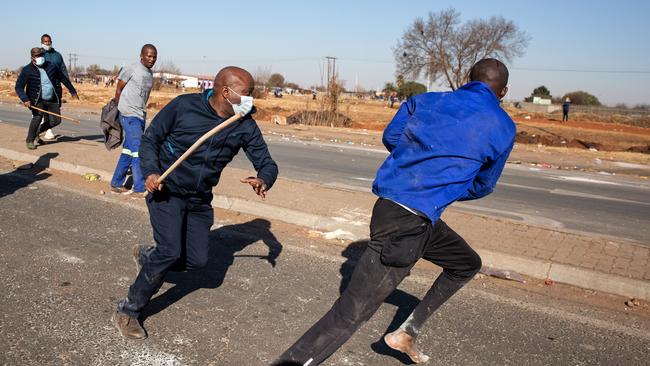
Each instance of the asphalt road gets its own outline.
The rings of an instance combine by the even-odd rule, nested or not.
[[[453,207],[463,210],[524,221],[533,224],[612,236],[632,240],[650,246],[650,183],[640,179],[574,171],[565,171],[512,165],[508,164],[493,194],[483,199],[472,202],[455,203]],[[266,135],[272,155],[279,165],[282,176],[293,179],[316,182],[325,185],[369,192],[376,170],[386,156],[386,151],[358,147],[353,145],[324,143],[314,141],[307,142],[271,134]],[[98,136],[98,115],[69,112],[73,116],[82,119],[80,126],[65,122],[56,130],[60,133],[79,136]],[[26,126],[29,120],[29,114],[24,108],[6,103],[0,105],[0,120],[18,125]],[[231,166],[250,169],[251,165],[242,152],[233,162]]]
[[[124,295],[135,274],[129,251],[133,244],[152,243],[147,213],[95,194],[80,194],[68,188],[62,189],[45,171],[38,174],[43,180],[33,184],[33,178],[6,171],[0,173],[0,307],[4,310],[0,322],[0,364],[141,365],[267,365],[318,319],[338,296],[342,274],[347,277],[358,252],[320,243],[297,235],[297,230],[243,216],[234,216],[240,221],[221,221],[213,228],[208,268],[198,272],[169,274],[165,285],[144,312],[149,338],[143,342],[122,340],[108,320],[115,302]],[[432,365],[646,365],[650,346],[648,315],[623,310],[621,299],[619,309],[598,305],[602,295],[589,295],[586,291],[555,298],[489,278],[474,280],[429,320],[419,339],[420,348],[432,356]],[[417,269],[366,324],[325,364],[330,365],[401,365],[406,359],[387,350],[380,340],[387,330],[391,331],[403,321],[419,297],[425,293],[435,274]],[[270,247],[281,248],[275,268],[265,257]]]

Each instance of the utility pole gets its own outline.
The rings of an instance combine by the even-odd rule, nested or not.
[[[329,91],[331,83],[336,79],[336,57],[328,56],[326,56],[327,62],[327,91]]]
[[[70,73],[74,75],[74,74],[76,70],[76,65],[78,58],[78,54],[74,53],[69,53],[69,60],[68,67],[70,67],[71,71]]]

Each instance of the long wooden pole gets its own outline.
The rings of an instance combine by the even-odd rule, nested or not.
[[[79,120],[69,117],[64,116],[56,113],[45,110],[42,109],[34,106],[30,106],[30,108],[34,109],[41,112],[56,116],[73,122],[79,124],[80,122]]]
[[[206,140],[223,129],[232,124],[242,117],[239,113],[232,116],[214,128],[203,135],[183,154],[157,179],[157,183],[159,184],[174,170],[195,150]]]

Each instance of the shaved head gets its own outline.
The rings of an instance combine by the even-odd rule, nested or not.
[[[470,81],[480,81],[486,83],[494,92],[498,97],[502,94],[505,95],[505,91],[508,83],[509,73],[507,67],[499,60],[491,58],[486,58],[479,61],[470,69]]]
[[[212,90],[212,96],[209,97],[210,104],[219,116],[226,117],[231,116],[235,113],[233,108],[233,104],[240,104],[242,96],[251,96],[254,90],[255,85],[253,76],[249,72],[242,68],[234,66],[229,66],[220,70],[215,77],[214,82],[214,86]]]
[[[157,51],[156,47],[152,44],[146,44],[142,46],[141,51],[141,55],[145,55],[146,54],[148,50],[150,50],[156,53],[157,53]]]
[[[241,91],[246,90],[248,95],[253,92],[254,84],[254,79],[250,73],[244,69],[236,66],[229,66],[220,70],[215,77],[214,84],[214,88],[216,89],[224,87],[228,87],[232,88],[239,87]]]

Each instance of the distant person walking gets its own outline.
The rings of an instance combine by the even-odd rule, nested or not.
[[[155,65],[157,58],[157,49],[151,44],[145,44],[141,49],[139,62],[126,66],[121,70],[119,75],[114,99],[117,104],[124,136],[123,148],[112,178],[110,191],[114,193],[137,193],[144,196],[145,192],[144,179],[141,172],[139,154],[140,144],[145,125],[147,103],[153,84],[153,75],[150,69]],[[128,191],[124,187],[127,171],[131,168],[133,183],[132,191]]]
[[[564,121],[568,122],[569,118],[569,113],[571,100],[567,97],[564,102],[562,107],[563,109],[563,123]]]
[[[62,75],[63,75],[69,80],[68,72],[63,58],[61,54],[52,47],[52,40],[51,36],[47,34],[43,34],[41,37],[41,46],[45,51],[44,55],[45,61],[52,63],[56,67],[58,68]],[[48,128],[45,133],[43,137],[44,140],[53,140],[57,137],[52,128]],[[48,123],[50,116],[45,114],[43,123]],[[61,101],[59,98],[59,108],[61,105]]]
[[[31,109],[32,113],[32,119],[28,131],[26,141],[26,145],[28,149],[32,150],[36,149],[39,133],[43,130],[49,129],[61,123],[61,118],[56,116],[51,116],[41,124],[44,113],[31,108],[33,106],[48,111],[59,114],[62,91],[61,83],[63,83],[74,98],[78,99],[77,93],[71,82],[53,63],[46,61],[44,57],[45,52],[44,48],[36,47],[31,49],[30,53],[31,57],[31,62],[23,67],[15,85],[15,91],[25,107]]]

